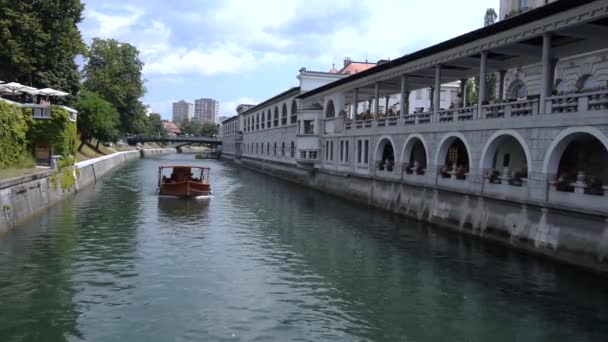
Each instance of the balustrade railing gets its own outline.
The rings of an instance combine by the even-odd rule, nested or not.
[[[344,125],[345,130],[377,127],[381,128],[402,125],[410,125],[427,124],[433,122],[445,123],[472,120],[505,119],[542,114],[539,110],[540,99],[535,98],[517,101],[512,101],[483,105],[481,107],[475,106],[442,110],[438,111],[436,115],[429,111],[402,115],[372,117],[368,114],[360,114],[366,119],[352,120],[347,120]],[[556,113],[608,110],[608,90],[599,90],[591,92],[554,96],[547,99],[545,105],[547,114]]]
[[[578,93],[554,96],[547,99],[546,105],[548,113],[562,113],[588,111],[608,110],[608,90],[600,90],[602,91],[597,91],[585,93]]]

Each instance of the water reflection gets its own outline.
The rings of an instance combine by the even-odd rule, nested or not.
[[[177,222],[196,222],[207,218],[210,202],[214,199],[196,199],[192,200],[172,198],[166,198],[158,197],[158,209],[159,221],[164,223],[171,224]]]

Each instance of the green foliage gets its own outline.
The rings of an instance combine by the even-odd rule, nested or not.
[[[166,137],[167,133],[164,128],[160,114],[156,113],[151,113],[149,116],[147,121],[146,136],[162,137]]]
[[[44,1],[26,1],[0,0],[0,79],[7,81],[15,81],[41,88],[50,87],[76,93],[80,86],[80,77],[75,59],[78,54],[83,54],[86,50],[77,24],[82,21],[82,14],[84,7],[80,0]]]
[[[218,130],[217,125],[208,122],[202,123],[198,121],[194,120],[187,120],[182,122],[180,127],[183,134],[188,134],[194,136],[212,136],[217,134]]]
[[[104,39],[94,38],[87,56],[88,60],[84,68],[85,81],[83,85],[87,89],[100,95],[114,106],[120,115],[120,129],[122,133],[141,134],[146,130],[146,118],[143,106],[140,99],[145,93],[144,81],[142,77],[143,62],[139,59],[139,52],[134,46],[111,39]]]
[[[495,23],[498,16],[494,8],[488,8],[486,11],[484,18],[484,27],[490,26],[491,25]]]
[[[78,130],[80,134],[80,139],[84,142],[89,142],[93,137],[99,141],[116,141],[119,134],[118,128],[119,124],[119,116],[115,108],[108,102],[95,93],[84,90],[80,93],[76,107],[78,111]]]
[[[62,155],[60,166],[74,165],[74,156],[76,152],[76,142],[77,136],[76,127],[76,123],[69,120],[69,113],[61,107],[53,106],[51,113],[51,119],[47,120],[33,120],[28,134],[28,140],[32,143],[41,141],[50,144],[53,148],[54,154]]]
[[[30,119],[23,114],[19,108],[2,101],[0,101],[0,168],[13,167],[25,161],[28,157],[28,150],[27,133]]]

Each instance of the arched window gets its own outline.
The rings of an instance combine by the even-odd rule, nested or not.
[[[285,155],[285,142],[282,142],[281,152],[281,156],[284,157]]]
[[[443,141],[438,152],[437,164],[444,163],[440,170],[441,176],[445,178],[449,178],[452,176],[452,172],[455,172],[456,179],[464,180],[469,170],[470,164],[468,151],[465,144],[461,138],[455,136],[451,136]]]
[[[326,106],[326,118],[334,118],[335,116],[335,108],[334,104],[332,100],[329,100]]]
[[[287,106],[285,102],[282,107],[281,121],[281,125],[285,126],[286,124],[287,126],[287,118],[288,115],[287,110]]]
[[[255,148],[255,153],[258,154],[259,153],[258,144],[259,143],[256,143]]]
[[[295,99],[293,101],[292,99],[291,110],[291,124],[295,124],[297,121],[297,103]]]
[[[567,82],[567,81],[561,79],[557,79],[555,83],[555,88],[554,86],[555,93],[559,95],[563,94],[568,91]]]
[[[409,174],[417,174],[421,175],[425,173],[427,166],[427,152],[424,144],[422,140],[417,137],[408,140],[406,144],[404,149],[403,160],[407,161],[407,165],[406,172]]]
[[[588,74],[584,74],[586,75],[581,76],[577,82],[577,90],[582,91],[586,91],[595,90],[596,87],[597,89],[598,84],[595,80],[592,75]]]
[[[272,110],[268,109],[267,116],[267,128],[271,128],[272,126],[272,116],[271,111]]]
[[[279,125],[279,112],[278,107],[275,107],[274,114],[274,120],[273,125],[274,127],[278,127]]]
[[[293,141],[291,143],[290,154],[291,158],[294,158],[295,154],[295,145]]]
[[[268,141],[267,143],[267,147],[266,151],[268,152],[266,152],[269,156],[270,154],[270,145]]]
[[[274,142],[273,155],[276,156],[277,154],[277,144],[278,143]]]
[[[602,143],[597,137],[589,133],[581,132],[571,134],[560,140],[556,147],[548,153],[551,153],[547,171],[550,174],[556,172],[556,190],[561,191],[573,192],[576,189],[571,184],[581,180],[586,186],[585,193],[595,195],[604,195],[604,191],[603,186],[608,184],[608,153],[607,146]]]
[[[517,99],[526,98],[528,95],[528,91],[526,86],[524,82],[520,80],[516,80],[512,82],[507,91],[507,98],[512,99]]]
[[[389,139],[384,138],[380,142],[376,151],[377,165],[378,169],[380,170],[393,171],[394,166],[395,162],[395,158],[394,149],[392,144]]]
[[[264,129],[265,127],[265,122],[266,122],[265,118],[265,114],[266,113],[262,112],[261,123],[261,129]]]

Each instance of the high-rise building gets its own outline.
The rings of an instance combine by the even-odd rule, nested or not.
[[[181,100],[181,101],[172,103],[172,121],[177,124],[178,124],[186,120],[190,120],[193,118],[194,110],[194,104]]]
[[[538,7],[557,1],[558,0],[501,0],[500,2],[499,17],[501,20]]]
[[[216,123],[218,117],[219,109],[219,102],[216,100],[207,98],[195,99],[194,112],[194,118],[199,121],[202,122]]]

